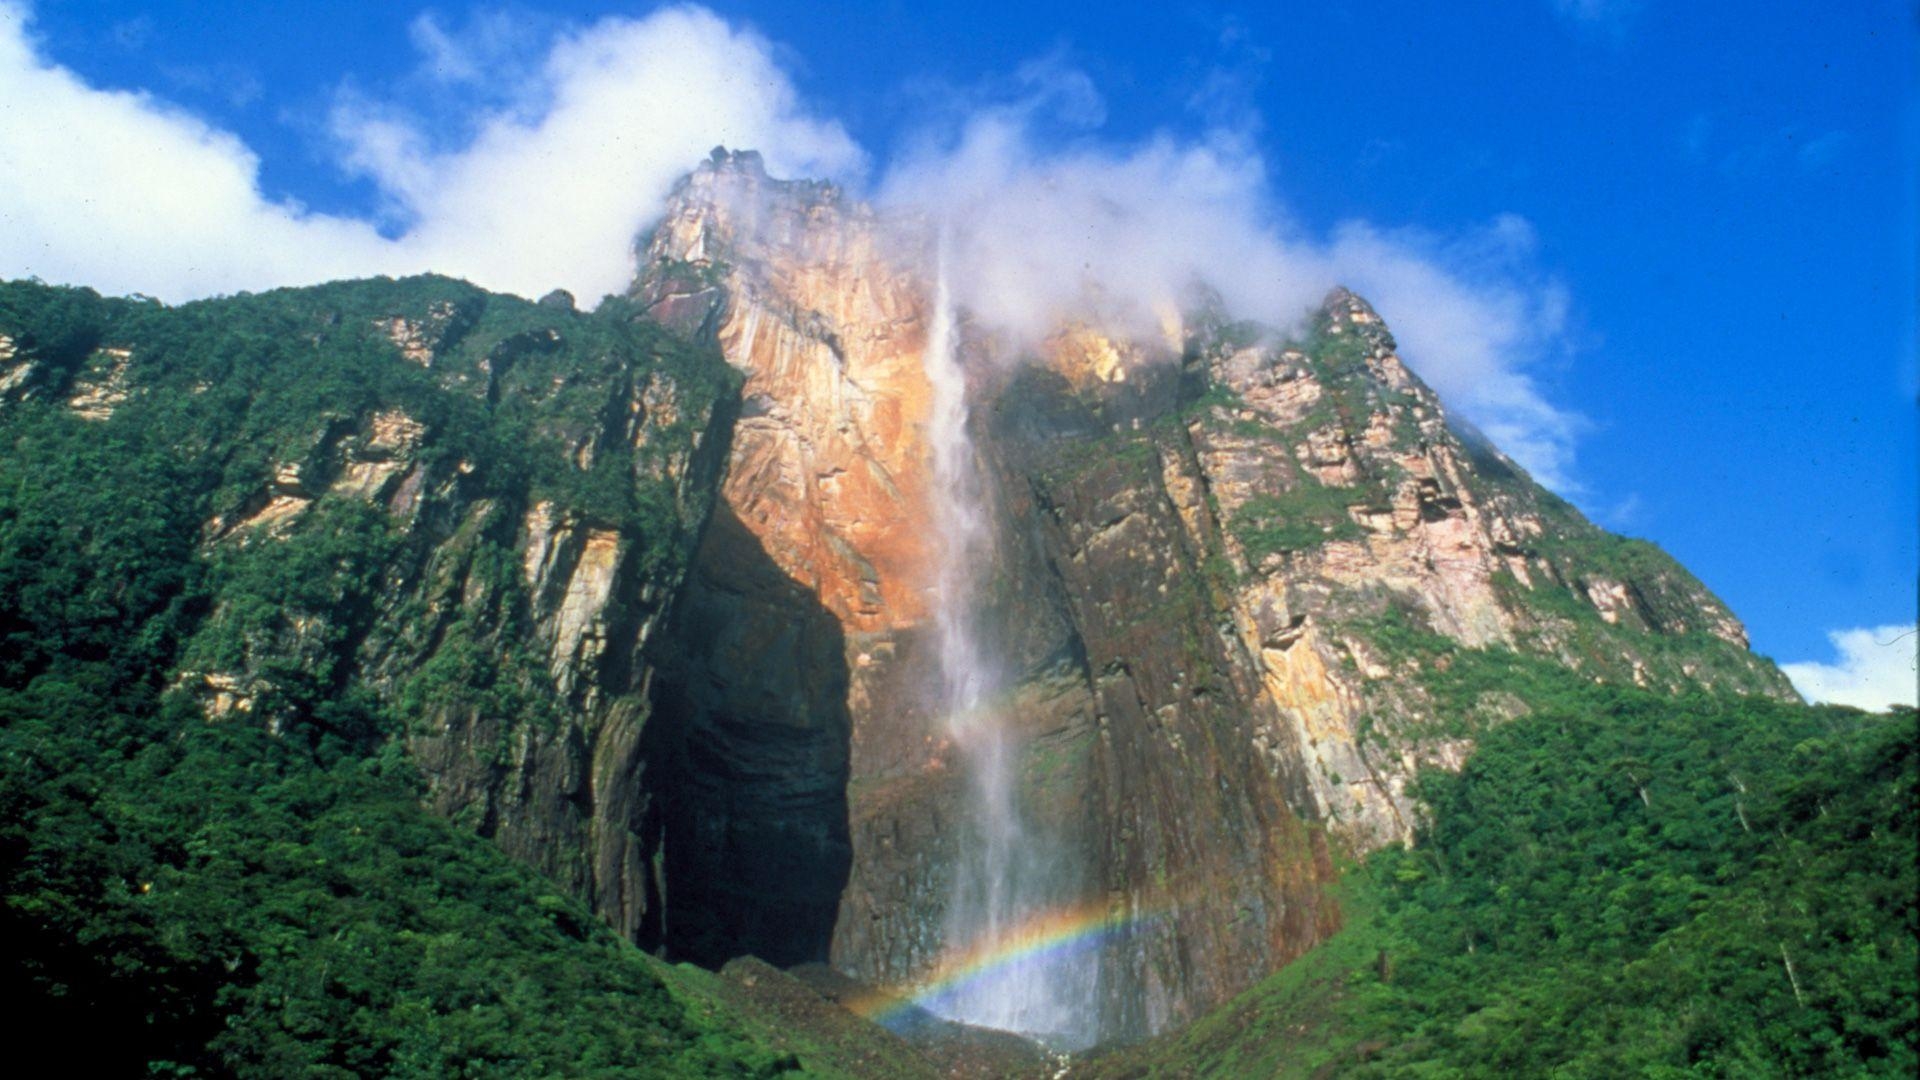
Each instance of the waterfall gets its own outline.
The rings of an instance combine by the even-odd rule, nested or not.
[[[944,234],[939,246],[934,309],[923,363],[931,386],[932,519],[938,542],[933,612],[943,710],[966,774],[970,800],[944,929],[946,952],[938,984],[923,1000],[929,1009],[952,1020],[1044,1037],[1069,1046],[1093,1041],[1094,966],[1089,956],[1059,947],[1051,938],[1073,899],[1058,844],[1028,828],[1014,797],[1019,748],[1010,738],[999,659],[990,650],[979,607],[980,575],[993,567],[994,554],[985,476],[969,430],[965,370],[960,357],[955,307],[947,280]]]

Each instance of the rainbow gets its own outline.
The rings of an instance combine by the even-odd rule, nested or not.
[[[1115,937],[1157,922],[1167,914],[1167,909],[1115,914],[1102,905],[1089,904],[1037,913],[1010,930],[945,958],[926,979],[903,991],[876,991],[842,1002],[852,1011],[887,1028],[913,1022],[920,1013],[942,1014],[941,1005],[975,985],[1029,965],[1041,964],[1094,949]]]

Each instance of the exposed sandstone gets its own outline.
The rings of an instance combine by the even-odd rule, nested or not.
[[[89,361],[88,372],[74,383],[67,405],[79,419],[98,422],[110,419],[116,409],[128,399],[127,369],[132,355],[131,350],[123,347],[101,347]],[[7,388],[0,386],[0,393]]]
[[[37,366],[29,359],[20,359],[17,345],[14,338],[0,333],[0,402],[19,395],[31,380]]]
[[[689,769],[667,828],[684,839],[669,868],[716,886],[697,886],[713,910],[670,945],[700,956],[712,934],[735,933],[766,956],[824,960],[842,890],[859,892],[864,863],[847,883],[848,771],[867,776],[869,760],[898,762],[923,745],[914,687],[906,688],[897,661],[926,612],[930,542],[925,527],[929,457],[923,432],[930,397],[922,366],[927,301],[922,279],[895,259],[878,218],[826,185],[771,182],[753,155],[720,156],[689,178],[643,251],[635,294],[656,318],[714,337],[728,363],[744,376],[720,503],[680,607],[663,692],[676,718],[670,742]],[[784,837],[778,859],[747,836]],[[926,897],[902,908],[927,918]]]
[[[914,623],[923,615],[928,539],[921,528],[928,456],[923,431],[929,394],[921,364],[926,300],[921,280],[891,258],[877,217],[827,186],[769,181],[752,154],[703,167],[685,182],[670,213],[642,252],[644,273],[636,289],[662,316],[711,323],[727,361],[746,376],[722,498],[790,576],[811,586],[850,633],[883,632]],[[704,294],[711,309],[688,315],[689,281],[724,280],[724,293]]]

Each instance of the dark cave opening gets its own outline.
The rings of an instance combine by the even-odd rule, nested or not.
[[[842,629],[813,593],[786,575],[724,501],[716,506],[660,646],[646,749],[654,794],[649,830],[658,839],[657,872],[640,943],[674,960],[716,966],[744,954],[781,966],[826,960],[851,863],[847,795],[851,719],[847,710],[848,675]]]

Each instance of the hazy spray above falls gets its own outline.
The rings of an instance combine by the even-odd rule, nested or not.
[[[1095,295],[1104,317],[1145,322],[1203,281],[1238,315],[1288,325],[1336,283],[1355,288],[1387,316],[1409,361],[1461,412],[1550,486],[1569,487],[1576,419],[1539,394],[1528,367],[1560,351],[1565,296],[1534,267],[1532,230],[1521,218],[1501,217],[1470,235],[1443,236],[1352,221],[1321,237],[1294,228],[1242,119],[1122,145],[1101,137],[1103,102],[1087,76],[1055,60],[1031,63],[992,91],[954,92],[896,160],[873,162],[839,122],[808,107],[771,42],[698,6],[559,28],[496,14],[451,27],[425,14],[411,25],[418,69],[396,85],[367,88],[342,72],[325,125],[326,150],[343,174],[372,183],[382,208],[375,219],[318,214],[261,190],[259,158],[238,138],[152,95],[99,89],[45,58],[34,39],[29,8],[0,0],[0,100],[34,106],[0,109],[0,277],[30,276],[176,300],[355,276],[436,271],[529,297],[564,287],[588,302],[624,288],[633,274],[631,239],[657,217],[670,186],[715,145],[761,150],[774,176],[828,176],[879,202],[912,209],[947,225],[953,298],[974,317],[1014,335],[1033,337]]]

